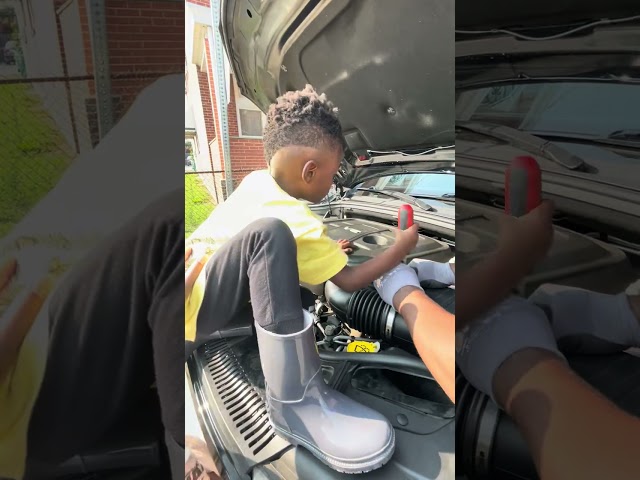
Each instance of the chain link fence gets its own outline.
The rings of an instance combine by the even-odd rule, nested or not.
[[[0,103],[2,110],[0,117],[0,200],[0,237],[7,233],[11,226],[19,221],[35,203],[55,185],[59,178],[72,161],[74,152],[45,109],[41,100],[29,83],[16,83],[0,84]]]
[[[207,218],[218,204],[224,201],[226,197],[225,172],[221,170],[193,171],[187,160],[185,167],[185,236],[187,237],[196,230],[199,225]],[[253,171],[249,169],[238,169],[233,171],[234,179],[234,189],[239,184],[242,178]]]
[[[221,200],[216,183],[216,172],[212,171],[203,172],[185,171],[185,237],[191,235],[204,220],[208,217],[215,207]]]
[[[100,125],[101,119],[96,100],[99,82],[108,77],[111,88],[106,97],[111,100],[113,124],[118,122],[145,87],[164,76],[184,73],[183,56],[183,4],[163,6],[156,2],[136,1],[120,2],[127,9],[106,8],[108,48],[97,52],[91,42],[91,21],[82,0],[48,0],[37,10],[20,1],[0,3],[0,238],[7,234],[59,181],[66,170],[78,156],[93,149],[101,139]],[[93,63],[102,54],[107,62],[97,60],[97,64],[112,65],[106,72],[93,72]],[[134,20],[142,22],[140,26],[133,24]]]
[[[95,99],[90,93],[91,76],[58,78],[36,78],[2,75],[0,67],[0,103],[2,110],[0,117],[0,205],[0,238],[6,234],[30,209],[56,185],[65,171],[80,154],[90,151],[100,140]],[[162,76],[176,74],[175,70],[164,72],[138,72],[127,76],[131,81],[146,86]],[[114,120],[118,121],[126,112],[130,102],[123,102],[121,97],[113,95]],[[113,78],[125,78],[121,75]]]

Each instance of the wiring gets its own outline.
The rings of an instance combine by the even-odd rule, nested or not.
[[[530,41],[541,41],[552,40],[562,38],[594,27],[606,25],[611,25],[636,21],[640,19],[640,15],[633,16],[616,19],[603,19],[595,21],[552,35],[540,37],[535,37],[518,33],[510,30],[504,29],[476,30],[455,30],[455,33],[472,35],[491,34],[501,33],[512,36],[519,39]]]
[[[367,150],[367,154],[399,154],[403,156],[417,156],[426,155],[435,151],[444,150],[448,149],[455,148],[455,145],[451,145],[447,146],[441,146],[430,149],[419,153],[411,154],[397,150],[385,151]]]

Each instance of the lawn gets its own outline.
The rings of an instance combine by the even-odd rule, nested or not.
[[[15,224],[19,222],[42,197],[54,187],[63,173],[70,164],[74,155],[50,118],[41,106],[40,99],[32,91],[29,85],[18,84],[16,85],[0,85],[0,103],[2,112],[0,121],[0,238],[7,234]]]
[[[196,229],[209,215],[215,207],[215,203],[209,192],[202,182],[199,175],[195,174],[185,174],[185,237],[187,237],[196,230]]]

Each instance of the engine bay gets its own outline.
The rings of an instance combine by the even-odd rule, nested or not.
[[[408,329],[402,317],[383,301],[372,286],[349,294],[330,282],[323,285],[300,289],[303,307],[314,312],[316,319],[314,331],[324,379],[328,385],[359,402],[382,413],[394,427],[397,447],[394,456],[383,468],[360,475],[372,480],[410,476],[417,479],[453,478],[455,465],[454,442],[455,407],[417,354]],[[266,420],[265,386],[256,337],[248,332],[237,337],[238,328],[253,324],[252,310],[248,309],[233,322],[228,335],[220,331],[220,339],[199,347],[189,364],[196,392],[206,404],[227,452],[239,452],[234,461],[245,472],[287,471],[290,478],[342,478],[341,474],[331,470],[302,448],[290,445],[272,432]],[[394,243],[394,227],[375,221],[351,218],[326,220],[328,235],[334,239],[349,239],[355,247],[348,263],[357,264],[381,253]],[[453,256],[451,247],[442,241],[421,234],[416,247],[408,258],[426,258],[445,262]],[[441,285],[424,284],[426,291],[447,310],[454,311],[455,290]],[[258,418],[248,425],[245,418]],[[227,390],[231,384],[238,392]]]
[[[456,444],[458,448],[456,459],[456,471],[460,479],[471,480],[485,478],[508,480],[537,479],[537,473],[523,437],[511,419],[488,397],[471,386],[459,372],[456,378]],[[554,220],[554,241],[546,257],[520,284],[515,293],[527,298],[541,284],[550,283],[578,287],[609,294],[613,294],[628,290],[629,285],[638,280],[638,258],[588,232],[564,227],[569,223],[561,216]],[[582,378],[624,410],[634,415],[640,414],[640,391],[637,387],[640,369],[640,354],[636,349],[610,355],[566,355],[570,365]],[[504,213],[500,205],[490,206],[457,198],[456,203],[456,248],[461,252],[456,260],[458,272],[465,271],[495,249],[500,231],[499,218]]]
[[[372,286],[353,293],[345,292],[328,280],[323,286],[309,286],[312,295],[303,296],[303,304],[305,308],[312,309],[318,319],[316,332],[319,351],[352,352],[377,352],[390,347],[398,347],[417,356],[409,331],[401,315],[383,301]],[[349,265],[357,265],[381,254],[395,242],[395,227],[368,219],[354,218],[341,219],[329,218],[324,220],[328,236],[335,240],[347,239],[352,243],[353,252],[349,256]],[[407,257],[407,262],[415,258],[446,262],[453,256],[452,248],[446,242],[420,233],[416,247]],[[433,299],[453,314],[455,301],[455,291],[447,286],[426,283],[422,286]],[[357,341],[356,345],[348,346]]]
[[[554,240],[547,257],[523,280],[518,289],[519,295],[528,296],[539,286],[545,283],[553,283],[583,288],[606,293],[618,293],[638,278],[625,253],[620,249],[599,240],[556,225],[554,229]],[[460,253],[457,263],[458,272],[464,272],[495,249],[499,233],[499,218],[504,212],[500,209],[458,199],[456,203],[456,248]]]
[[[353,218],[339,219],[329,218],[324,221],[328,236],[336,241],[342,239],[349,240],[353,246],[353,252],[349,257],[349,265],[357,265],[381,254],[395,242],[395,227],[383,223],[365,219]],[[414,258],[423,258],[438,261],[446,261],[452,256],[450,247],[447,243],[423,234],[421,234],[415,249],[407,257],[408,261]]]

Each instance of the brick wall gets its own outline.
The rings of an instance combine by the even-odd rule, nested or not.
[[[211,101],[212,112],[217,112],[217,99],[215,94],[213,70],[211,52],[208,39],[205,39],[205,57],[203,66],[206,74],[207,82],[209,93],[209,97]],[[212,152],[212,158],[223,158],[221,144],[216,142],[218,152]],[[220,132],[221,130],[218,120],[217,114],[213,114],[215,132]],[[216,170],[224,168],[221,164],[216,165],[214,162],[214,167]]]
[[[234,184],[238,183],[248,174],[247,170],[253,170],[264,169],[266,166],[263,149],[263,143],[261,139],[245,138],[240,138],[239,133],[240,129],[238,124],[235,85],[235,81],[230,81],[231,92],[229,94],[231,100],[228,107],[228,111],[230,142],[230,148],[231,154]]]
[[[184,4],[180,2],[134,0],[109,0],[106,9],[106,19],[110,67],[112,75],[128,73],[157,73],[159,77],[164,74],[177,73],[184,70]],[[141,91],[158,77],[139,78],[112,79],[111,83],[115,104],[116,121],[125,113]],[[80,0],[78,3],[82,25],[85,55],[89,75],[93,70],[93,61],[90,35],[85,2]],[[95,85],[90,81],[90,94],[95,95]],[[90,109],[92,100],[87,102]]]
[[[185,0],[188,2],[186,3],[191,3],[197,5],[203,6],[209,8],[210,6],[210,1],[208,0]]]
[[[234,87],[235,82],[231,81],[229,95],[231,100],[227,106],[230,144],[230,160],[233,173],[233,182],[235,187],[251,171],[266,168],[263,150],[263,143],[260,139],[240,138]],[[198,75],[199,84],[206,127],[208,137],[212,133],[211,139],[216,138],[216,134],[221,131],[217,116],[217,99],[215,93],[212,54],[209,40],[205,38],[204,43],[205,56],[203,66]],[[212,150],[211,155],[213,162],[214,170],[224,170],[224,164],[217,159],[223,158],[221,142],[217,141],[211,146]],[[216,174],[216,188],[226,197],[225,173]],[[187,0],[188,2],[205,6],[209,6],[209,2],[201,2],[197,0]]]
[[[216,138],[216,132],[214,118],[214,113],[211,97],[211,93],[209,89],[208,77],[207,72],[197,68],[198,74],[198,80],[201,100],[207,137],[207,142],[210,142]]]

